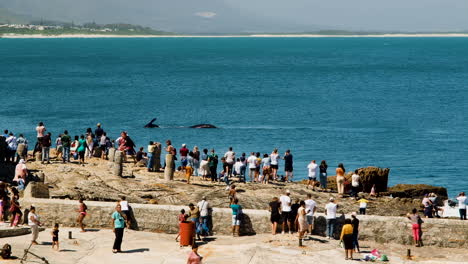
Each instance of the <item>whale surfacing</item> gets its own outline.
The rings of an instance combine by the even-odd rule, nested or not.
[[[211,124],[199,124],[191,126],[188,128],[217,128],[217,127]]]
[[[155,118],[153,119],[143,127],[146,128],[159,128],[159,126],[155,124],[152,123],[156,121],[156,118]]]

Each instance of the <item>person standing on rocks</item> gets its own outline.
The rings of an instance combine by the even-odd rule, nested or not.
[[[344,193],[344,182],[345,180],[344,175],[346,170],[345,169],[343,164],[341,162],[338,166],[338,167],[336,170],[336,178],[337,190],[340,197],[343,197]]]
[[[322,160],[320,166],[319,165],[320,173],[320,185],[321,189],[327,191],[327,170],[328,166],[325,160]]]
[[[409,212],[407,215],[407,217],[410,221],[411,219],[412,227],[412,231],[414,242],[416,247],[418,247],[422,246],[421,235],[422,235],[421,226],[421,225],[423,222],[421,218],[417,213],[417,209],[415,207],[410,214]]]
[[[27,168],[25,164],[25,160],[21,159],[15,168],[15,176],[13,180],[13,182],[16,182],[19,190],[21,191],[24,190],[26,183],[26,177],[27,179],[28,172]]]
[[[18,147],[17,143],[17,139],[11,131],[5,141],[7,144],[7,158],[6,156],[7,161],[11,161],[13,163],[17,162],[16,155],[17,147]]]
[[[12,196],[10,202],[10,206],[9,211],[11,214],[10,227],[17,227],[21,220],[23,214],[22,213],[19,201],[19,193],[17,189],[13,187],[11,188],[12,194]]]
[[[201,159],[200,164],[200,168],[199,170],[203,180],[206,180],[208,175],[210,175],[210,171],[208,159],[208,149],[204,148],[206,149],[203,149],[203,152],[200,157]]]
[[[84,226],[83,221],[87,214],[87,207],[82,198],[80,198],[79,201],[79,205],[77,222],[79,225],[81,229],[81,232],[86,232],[86,230],[84,228],[85,224]]]
[[[218,155],[216,154],[214,149],[211,149],[211,153],[208,157],[209,167],[211,176],[211,180],[212,182],[217,180],[217,173],[218,159]]]
[[[58,160],[63,159],[63,147],[61,139],[62,138],[62,134],[59,134],[56,139],[55,141],[56,149],[56,159]]]
[[[310,234],[311,236],[314,228],[314,215],[317,209],[317,205],[315,201],[312,199],[312,195],[309,193],[308,192],[307,197],[309,199],[305,200],[306,216],[308,227],[309,236]]]
[[[458,195],[457,199],[459,203],[458,209],[459,207],[460,220],[466,220],[466,213],[467,201],[467,197],[466,197],[464,192],[462,192]]]
[[[275,148],[271,154],[270,153],[271,167],[272,176],[274,181],[277,181],[277,174],[279,166],[279,162],[278,162],[280,158],[278,152],[279,151]]]
[[[28,218],[28,225],[30,226],[31,230],[32,237],[31,244],[36,245],[38,245],[37,239],[39,234],[39,226],[41,226],[41,224],[39,220],[39,218],[36,213],[35,207],[33,206],[31,206],[29,211]]]
[[[85,138],[84,135],[81,135],[79,140],[78,142],[78,146],[76,151],[78,152],[79,158],[79,164],[83,166],[85,165],[85,152],[87,148],[87,143]]]
[[[179,150],[179,153],[181,157],[181,165],[182,171],[185,171],[185,167],[187,166],[187,158],[189,151],[188,147],[187,149],[185,142]]]
[[[71,142],[71,138],[69,135],[67,130],[65,130],[61,138],[61,140],[63,151],[62,158],[63,156],[63,163],[68,162],[70,162],[70,152]]]
[[[334,231],[336,223],[337,204],[335,202],[334,198],[330,198],[328,204],[326,204],[325,209],[326,220],[327,232],[327,238],[330,239],[334,237]]]
[[[289,148],[288,151],[287,149],[283,158],[285,162],[285,181],[288,182],[292,182],[293,180],[293,155],[291,154]]]
[[[200,152],[197,146],[194,146],[193,151],[192,149],[193,155],[194,163],[194,175],[196,176],[200,176],[199,172],[200,164]]]
[[[194,168],[194,159],[193,157],[194,155],[192,151],[190,151],[187,158],[187,167],[186,165],[185,169],[187,184],[190,184],[190,179],[193,174]]]
[[[38,126],[36,127],[37,137],[37,142],[33,152],[33,157],[35,154],[36,150],[41,149],[42,149],[42,138],[44,137],[46,130],[46,128],[43,122],[39,122]]]
[[[48,165],[49,163],[50,165],[50,148],[52,144],[51,139],[51,134],[50,132],[48,133],[42,137],[42,161],[43,165],[46,161]]]
[[[318,166],[315,160],[312,160],[307,167],[308,171],[308,182],[306,188],[308,188],[310,184],[311,186],[312,184],[312,190],[315,191],[315,185],[317,180],[316,175],[317,170]]]
[[[356,200],[358,196],[358,192],[360,184],[360,177],[358,173],[358,172],[357,168],[352,176],[352,194],[351,194]]]
[[[229,147],[229,149],[225,154],[224,156],[226,160],[227,165],[227,169],[228,169],[226,172],[228,177],[232,177],[232,172],[233,166],[235,162],[236,158],[235,157],[235,152],[233,152],[233,148],[231,147]]]
[[[126,223],[125,217],[121,210],[121,205],[117,204],[114,212],[111,217],[112,217],[113,223],[113,231],[115,234],[115,238],[112,252],[115,253],[122,252],[121,247],[124,231],[125,225],[125,221]]]
[[[251,182],[254,182],[255,178],[255,177],[256,164],[257,160],[254,152],[251,152],[251,154],[247,160],[248,165],[249,169],[249,177]]]
[[[354,252],[359,253],[360,253],[360,249],[358,240],[359,232],[359,223],[360,223],[358,218],[356,212],[353,212],[351,216],[351,223],[353,226],[353,246]]]
[[[18,147],[17,148],[17,154],[20,160],[21,159],[27,160],[28,150],[28,140],[22,135],[24,134],[19,134],[19,136],[16,141]]]
[[[292,202],[290,196],[290,191],[286,190],[285,194],[280,196],[281,209],[282,225],[282,234],[284,234],[286,225],[287,223],[289,234],[291,234],[291,208]]]

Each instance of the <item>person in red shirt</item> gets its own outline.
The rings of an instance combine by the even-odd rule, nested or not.
[[[185,171],[185,167],[187,166],[187,156],[189,152],[189,150],[186,146],[186,144],[182,144],[182,148],[179,151],[179,152],[181,156],[181,165],[182,171]]]

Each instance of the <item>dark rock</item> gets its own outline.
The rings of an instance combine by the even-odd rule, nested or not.
[[[424,194],[435,193],[440,199],[447,199],[448,196],[447,189],[443,187],[440,187],[423,184],[397,184],[397,185],[390,187],[388,191],[388,194],[394,197],[415,198],[423,198]]]
[[[360,186],[358,190],[366,193],[370,193],[373,185],[375,184],[377,193],[386,192],[388,187],[388,178],[390,170],[389,168],[368,167],[364,168],[359,168],[358,173],[360,177]],[[336,176],[332,176],[327,178],[327,187],[331,189],[336,190]],[[351,177],[354,172],[348,172],[345,176],[345,181],[349,182],[349,187],[351,183]]]

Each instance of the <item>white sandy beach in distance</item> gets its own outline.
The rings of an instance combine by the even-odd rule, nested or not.
[[[5,34],[0,36],[2,38],[35,38],[39,39],[44,38],[112,38],[246,38],[250,37],[263,38],[324,38],[367,37],[381,38],[386,37],[468,37],[468,33],[455,33],[451,34],[391,34],[357,35],[330,35],[308,34],[261,34],[239,35],[112,35],[90,34],[71,34],[53,35],[31,34],[27,35],[17,34]]]

